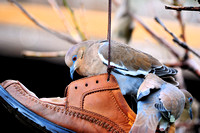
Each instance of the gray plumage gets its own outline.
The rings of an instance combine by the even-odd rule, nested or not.
[[[148,74],[138,90],[137,97],[138,102],[137,105],[137,114],[135,122],[132,127],[130,132],[135,133],[155,133],[155,132],[158,126],[159,130],[164,131],[170,126],[170,124],[174,123],[176,119],[180,118],[179,117],[182,113],[185,107],[186,101],[187,103],[187,98],[184,91],[182,91],[173,85],[169,83],[166,82],[154,74]]]

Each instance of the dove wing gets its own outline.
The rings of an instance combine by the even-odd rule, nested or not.
[[[171,68],[168,67],[162,64],[156,59],[150,55],[147,54],[140,51],[136,50],[125,44],[123,44],[112,41],[111,50],[111,65],[115,67],[115,69],[114,70],[119,73],[125,75],[133,76],[142,75],[146,75],[150,72],[154,73],[159,76],[175,75],[177,72],[175,69]],[[100,58],[104,64],[108,65],[108,43],[107,41],[103,41],[101,46],[99,47],[98,54]]]
[[[155,103],[159,103],[159,91],[161,87],[165,82],[166,81],[164,81],[154,74],[148,74],[145,79],[143,83],[141,85],[138,91],[137,98],[138,102],[137,107],[137,114],[135,122],[131,129],[131,132],[134,133],[155,133],[156,130],[159,122],[160,122],[161,118],[161,114],[159,110],[155,107]],[[153,91],[154,91],[154,93],[150,93]],[[149,95],[150,94],[152,95]],[[161,108],[160,109],[161,111]]]
[[[160,92],[160,94],[159,98],[161,102],[162,102],[164,107],[167,108],[165,109],[170,111],[170,112],[174,117],[176,119],[180,116],[184,108],[185,104],[185,97],[183,93],[176,87],[170,84],[166,84],[162,86],[162,90],[164,90]]]
[[[154,74],[150,74],[152,73],[148,74],[145,78],[145,79],[141,85],[138,90],[137,96],[137,100],[140,100],[144,97],[148,96],[151,92],[152,91],[158,91],[161,87],[161,86],[167,82],[164,81],[160,78]]]
[[[130,132],[133,133],[155,133],[156,130],[158,125],[161,118],[161,115],[158,110],[157,111],[155,107],[154,109],[153,103],[146,103],[146,101],[139,101],[138,103],[138,107],[139,107],[135,122],[134,123],[132,127]]]

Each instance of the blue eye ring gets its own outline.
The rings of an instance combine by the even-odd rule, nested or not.
[[[193,98],[191,97],[189,97],[188,100],[191,104],[193,102]]]
[[[72,61],[75,62],[77,59],[77,55],[75,55],[72,57]]]

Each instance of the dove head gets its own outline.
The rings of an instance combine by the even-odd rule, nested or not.
[[[75,70],[79,69],[80,65],[81,65],[82,61],[85,51],[89,45],[86,43],[87,44],[81,43],[76,45],[75,44],[72,48],[71,47],[68,51],[65,56],[65,61],[66,65],[70,68],[70,75],[73,80],[73,75]]]
[[[186,90],[184,89],[179,89],[184,93],[185,97],[185,105],[184,109],[187,110],[191,119],[193,118],[192,109],[193,98],[191,94]]]

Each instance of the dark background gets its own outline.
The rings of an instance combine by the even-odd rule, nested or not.
[[[72,80],[70,79],[69,68],[63,63],[60,64],[47,61],[43,58],[42,60],[38,58],[26,58],[28,57],[21,58],[17,58],[5,56],[0,56],[0,82],[3,82],[4,80],[11,79],[18,80],[22,83],[30,90],[34,92],[39,98],[44,97],[63,97],[65,88]],[[1,130],[7,132],[24,132],[29,133],[34,132],[36,131],[32,128],[28,127],[23,124],[12,114],[7,111],[1,103],[0,105]],[[190,92],[198,99],[199,99],[199,90],[198,81],[200,80],[197,80],[186,78],[186,85],[191,88]],[[76,72],[73,80],[81,78]],[[63,59],[64,61],[64,56]]]
[[[72,81],[69,76],[69,70],[67,66],[61,64],[51,63],[47,61],[43,60],[39,60],[38,58],[16,58],[12,57],[0,56],[0,82],[4,82],[2,81],[9,79],[17,80],[24,84],[28,89],[32,91],[39,97],[63,97],[64,95],[64,91],[66,86]],[[23,125],[19,120],[15,118],[15,116],[7,111],[1,103],[0,105],[1,131],[4,132],[24,132],[29,133],[34,132],[33,129]],[[75,79],[81,78],[75,74]],[[64,61],[64,56],[63,59]]]

